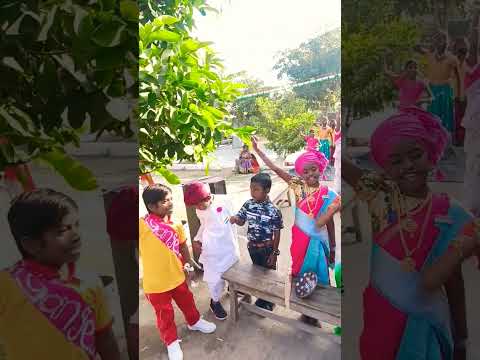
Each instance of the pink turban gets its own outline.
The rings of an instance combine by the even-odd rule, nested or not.
[[[311,150],[306,152],[299,156],[295,162],[295,170],[298,175],[302,176],[304,168],[306,164],[313,164],[317,165],[321,174],[324,172],[329,162],[327,158],[326,158],[324,154],[316,150]]]
[[[198,181],[194,181],[185,185],[184,192],[184,201],[187,206],[192,206],[196,205],[211,195],[211,193],[208,185]]]
[[[447,145],[449,137],[448,133],[442,126],[439,118],[421,109],[414,107],[402,108],[397,114],[390,117],[384,121],[377,127],[372,136],[370,146],[373,159],[378,165],[384,168],[394,146],[401,140],[410,139],[417,141],[424,146],[433,165],[437,165],[438,161],[440,160]]]

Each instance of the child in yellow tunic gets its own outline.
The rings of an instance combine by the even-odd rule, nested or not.
[[[184,270],[192,270],[197,265],[191,260],[182,224],[172,222],[171,217],[173,210],[173,203],[171,190],[166,186],[159,184],[154,184],[146,187],[142,195],[146,207],[149,213],[139,221],[139,242],[140,256],[143,267],[143,286],[145,294],[155,311],[157,318],[157,324],[161,338],[167,348],[169,360],[183,360],[183,353],[179,344],[174,316],[174,311],[172,301],[174,301],[182,312],[190,330],[199,331],[203,333],[213,333],[216,328],[215,324],[208,322],[201,318],[192,293],[189,289],[186,280]]]
[[[0,352],[9,360],[40,359],[96,360],[98,355],[102,359],[120,359],[120,354],[112,329],[112,320],[99,277],[78,273],[75,269],[75,264],[80,255],[81,242],[78,230],[78,207],[72,199],[61,193],[44,188],[24,193],[15,198],[8,213],[8,220],[11,232],[23,259],[0,273]]]

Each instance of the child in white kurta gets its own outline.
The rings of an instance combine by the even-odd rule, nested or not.
[[[199,260],[203,265],[204,271],[204,280],[207,284],[210,292],[211,299],[210,308],[217,319],[222,320],[227,319],[227,314],[221,304],[220,300],[225,288],[225,282],[222,278],[223,273],[227,271],[230,267],[238,261],[239,257],[238,243],[234,229],[228,220],[233,215],[231,203],[225,195],[211,195],[207,185],[195,183],[187,185],[185,198],[188,192],[189,201],[185,202],[195,206],[197,215],[200,221],[200,227],[194,239],[195,242],[201,243],[201,254]]]

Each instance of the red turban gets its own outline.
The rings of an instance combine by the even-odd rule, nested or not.
[[[107,211],[107,231],[113,241],[131,241],[138,242],[138,185],[123,187],[114,197]]]
[[[187,206],[194,206],[211,195],[211,193],[208,185],[197,181],[195,181],[185,185],[184,194],[184,201]]]

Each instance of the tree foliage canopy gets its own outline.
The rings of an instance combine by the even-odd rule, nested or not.
[[[342,13],[342,105],[346,110],[346,116],[351,119],[355,119],[370,115],[373,112],[383,110],[384,104],[393,100],[394,94],[390,81],[385,77],[383,69],[383,61],[386,49],[390,49],[395,55],[397,60],[402,62],[410,56],[419,36],[416,25],[413,21],[401,17],[396,13],[393,1],[374,0],[367,2],[359,2],[351,0],[342,1],[343,8]]]
[[[152,2],[142,5],[140,32],[140,128],[139,132],[140,154],[140,169],[141,173],[158,172],[170,182],[179,182],[178,178],[167,169],[175,160],[185,160],[198,163],[202,161],[207,154],[215,150],[220,139],[235,133],[247,142],[253,128],[233,129],[229,115],[229,107],[240,93],[242,85],[231,81],[224,75],[222,63],[208,43],[197,40],[190,35],[194,24],[194,16],[196,9],[203,14],[212,9],[202,0],[178,0],[156,4]]]
[[[313,112],[308,110],[308,104],[306,100],[298,97],[293,93],[275,99],[267,98],[257,98],[256,103],[260,115],[254,118],[254,123],[259,130],[259,134],[266,137],[269,142],[267,146],[282,156],[298,151],[305,145],[304,138],[304,134],[314,125],[316,116]]]
[[[138,7],[133,0],[102,0],[94,2],[75,0],[66,2],[33,0],[23,1],[3,1],[0,7],[0,92],[0,132],[4,138],[0,143],[0,170],[11,164],[25,163],[35,159],[44,160],[56,169],[72,187],[82,190],[88,190],[97,186],[90,172],[65,154],[64,147],[69,144],[79,145],[79,135],[88,132],[99,135],[105,131],[112,131],[124,137],[133,136],[131,120],[126,110],[120,117],[109,109],[121,106],[125,107],[126,98],[136,96],[137,89]]]
[[[341,71],[341,33],[340,28],[337,28],[303,43],[297,48],[286,50],[280,53],[279,58],[274,66],[278,74],[278,79],[285,78],[295,83],[298,83],[309,80],[319,78],[327,74],[339,74]],[[300,97],[306,99],[312,107],[317,107],[321,105],[326,94],[333,91],[339,93],[341,85],[339,77],[331,80],[305,85],[294,89],[295,93]]]

